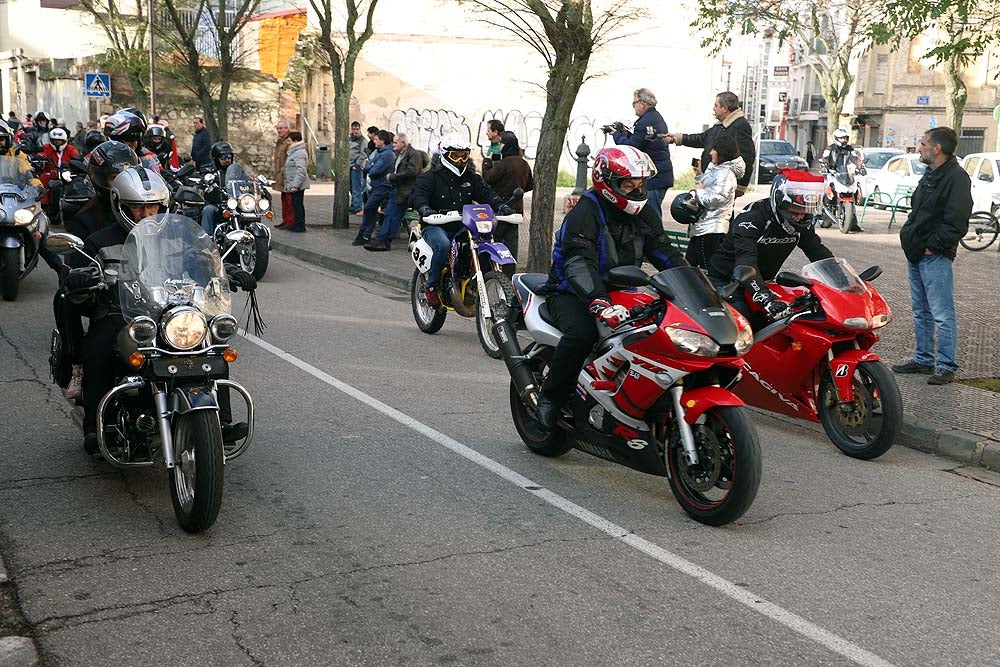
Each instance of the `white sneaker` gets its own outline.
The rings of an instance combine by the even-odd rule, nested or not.
[[[78,364],[74,364],[72,367],[72,373],[71,378],[68,384],[63,390],[64,396],[68,399],[74,400],[80,397],[82,385],[82,366]]]

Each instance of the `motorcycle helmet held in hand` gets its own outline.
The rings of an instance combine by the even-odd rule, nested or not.
[[[783,224],[801,232],[812,226],[812,215],[819,212],[824,189],[824,180],[822,176],[812,174],[801,170],[784,169],[774,178],[770,198],[772,209]]]
[[[462,176],[465,172],[469,164],[471,157],[471,147],[468,141],[455,134],[451,134],[440,141],[438,148],[442,165],[454,173],[458,176]]]
[[[135,152],[125,144],[117,141],[106,141],[94,149],[88,160],[88,176],[98,195],[104,199],[108,197],[110,186],[115,177],[130,167],[139,166],[139,160]]]
[[[631,215],[637,215],[647,203],[647,181],[656,174],[656,169],[648,155],[628,145],[605,148],[597,153],[592,172],[592,179],[595,192],[617,208]],[[640,185],[626,192],[621,183],[626,179],[641,179]]]
[[[114,217],[127,233],[140,221],[133,219],[127,207],[155,204],[159,206],[158,213],[166,212],[170,203],[170,191],[162,177],[154,171],[140,166],[127,168],[115,178],[110,188],[110,201]]]
[[[673,200],[670,206],[670,213],[674,220],[680,224],[687,225],[696,223],[704,209],[693,192],[688,191],[677,195]]]

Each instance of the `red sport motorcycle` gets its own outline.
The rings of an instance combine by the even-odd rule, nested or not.
[[[759,486],[762,465],[757,433],[739,398],[723,387],[735,381],[741,368],[740,357],[753,345],[750,323],[725,303],[701,270],[690,266],[667,269],[651,277],[636,266],[614,268],[606,274],[612,303],[630,309],[630,318],[614,330],[597,324],[601,338],[579,374],[576,391],[567,403],[554,431],[542,430],[535,417],[539,390],[561,335],[546,310],[545,274],[516,274],[512,283],[521,308],[499,309],[493,332],[511,376],[510,403],[515,428],[531,452],[555,458],[574,448],[652,475],[666,476],[676,500],[692,518],[707,525],[723,525],[736,520],[751,506]],[[522,352],[512,322],[522,319],[533,342]],[[743,284],[737,281],[720,290],[723,295],[731,294]]]
[[[753,347],[742,359],[743,374],[732,390],[749,405],[812,422],[820,422],[829,438],[846,455],[860,459],[875,459],[891,448],[902,423],[902,399],[893,375],[870,350],[879,339],[877,330],[891,322],[891,309],[870,283],[882,273],[876,265],[858,275],[844,258],[830,258],[806,265],[800,274],[780,272],[769,287],[790,306],[789,313],[756,333]],[[751,309],[763,311],[758,304],[751,302]]]

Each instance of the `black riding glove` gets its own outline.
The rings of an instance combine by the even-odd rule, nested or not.
[[[747,283],[747,289],[751,291],[753,301],[761,306],[768,314],[773,319],[779,319],[787,314],[790,305],[780,300],[775,293],[770,290],[767,286],[760,281],[753,280]]]
[[[504,204],[499,207],[497,213],[501,216],[507,216],[514,215],[516,212],[508,205]]]
[[[76,269],[69,272],[64,281],[65,290],[69,292],[86,289],[91,287],[97,283],[96,279],[92,272],[88,269]]]
[[[235,269],[228,273],[230,282],[230,289],[234,291],[238,288],[244,291],[251,291],[256,288],[257,282],[253,275],[246,271],[241,269]]]
[[[419,208],[418,212],[421,218],[425,218],[429,216],[434,215],[434,211],[431,207],[427,206],[423,206]]]

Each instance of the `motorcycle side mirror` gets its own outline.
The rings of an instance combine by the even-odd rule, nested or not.
[[[511,197],[508,201],[508,203],[512,202],[521,201],[524,195],[524,190],[521,188],[516,188],[512,193]]]
[[[779,285],[786,287],[810,287],[814,284],[812,281],[800,275],[793,273],[794,272],[781,271],[776,275],[775,280]]]
[[[185,178],[196,170],[196,166],[193,162],[189,162],[178,169],[178,171],[174,174],[175,178]]]
[[[756,269],[754,267],[746,265],[739,265],[734,267],[732,275],[734,281],[742,285],[748,282],[756,277],[757,273]]]
[[[641,287],[649,284],[650,278],[641,268],[633,265],[616,267],[607,272],[606,283],[613,288],[618,288]]]
[[[859,277],[866,282],[870,282],[875,279],[879,277],[882,273],[882,269],[878,265],[874,265],[865,270],[859,274]]]
[[[83,248],[83,241],[78,237],[72,234],[66,233],[53,233],[48,236],[44,243],[47,249],[58,255],[67,255]]]

